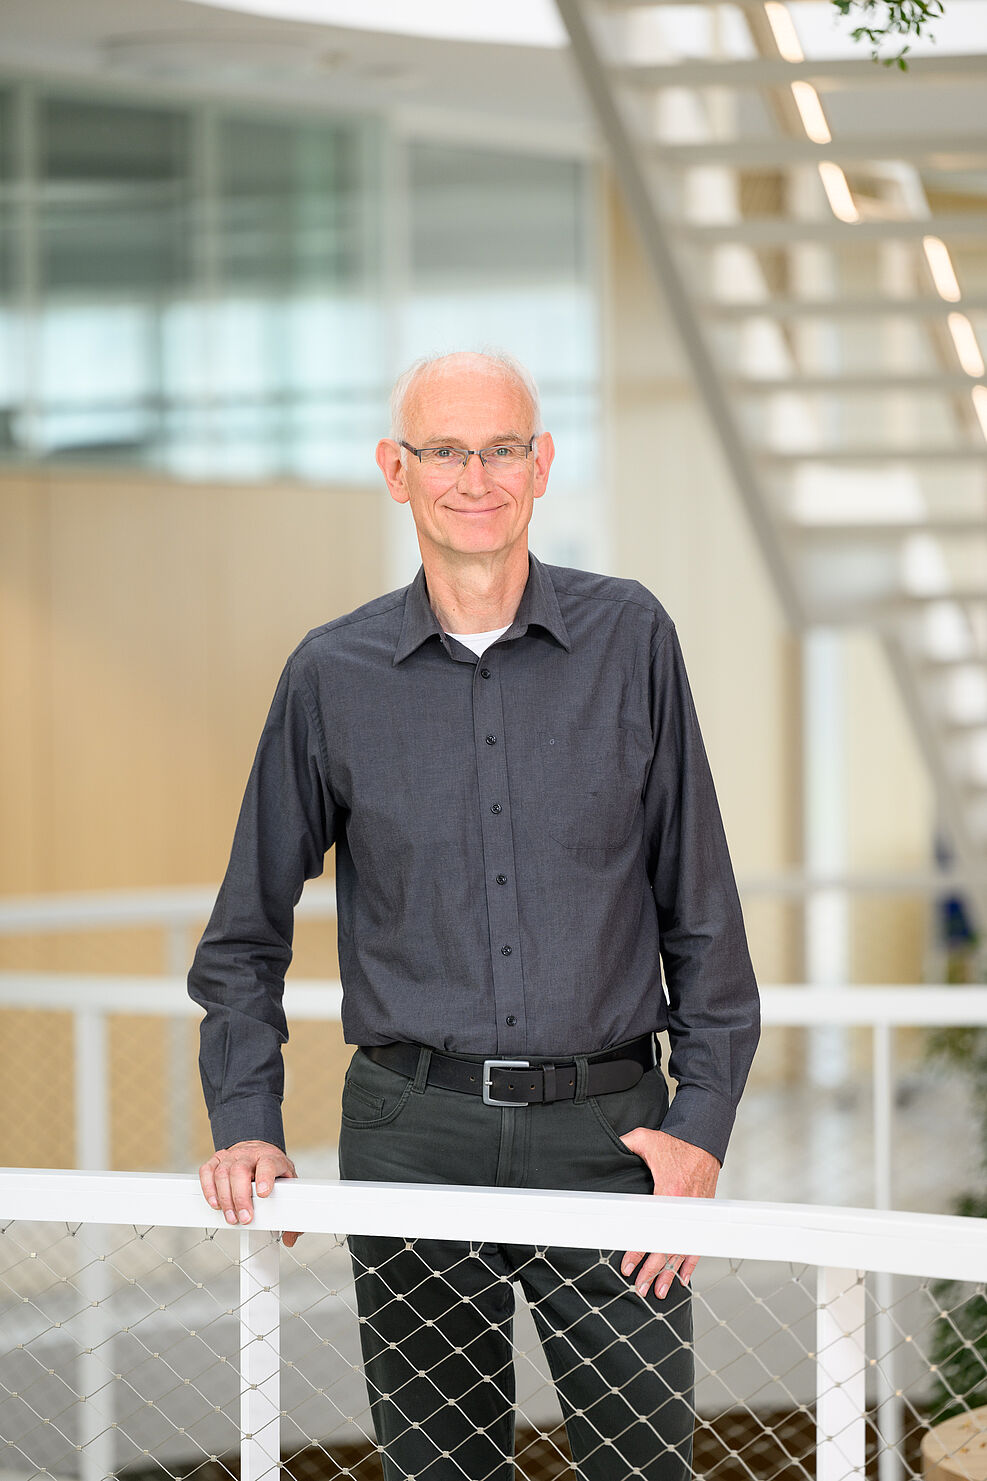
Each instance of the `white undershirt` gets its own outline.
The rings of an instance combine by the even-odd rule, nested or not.
[[[487,648],[506,632],[511,624],[509,623],[504,626],[490,631],[469,634],[449,633],[448,635],[469,648],[480,658]]]

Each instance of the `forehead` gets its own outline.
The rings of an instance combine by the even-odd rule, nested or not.
[[[457,434],[470,439],[501,435],[507,432],[530,435],[532,415],[530,399],[522,387],[506,375],[483,371],[460,371],[425,375],[411,388],[406,408],[406,418],[410,429],[420,439]]]

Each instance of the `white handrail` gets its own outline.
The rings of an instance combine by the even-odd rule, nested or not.
[[[987,1025],[987,987],[940,985],[837,986],[823,990],[786,984],[760,988],[762,1023],[768,1026],[808,1027],[820,1025],[909,1027]],[[184,975],[128,975],[0,971],[0,1007],[23,1007],[67,1011],[82,1008],[112,1013],[200,1018],[202,1010],[188,998]],[[289,1017],[299,1020],[338,1019],[342,995],[341,983],[328,979],[291,979],[285,986],[285,1004]]]
[[[482,1241],[517,1241],[522,1231],[525,1243],[595,1248],[674,1248],[722,1258],[769,1260],[979,1282],[987,1278],[987,1219],[805,1205],[658,1197],[643,1195],[455,1186],[296,1180],[278,1183],[270,1198],[255,1200],[254,1230],[298,1228],[314,1233],[351,1233]],[[195,1177],[151,1174],[0,1169],[0,1218],[170,1227],[229,1228],[220,1214],[207,1206]]]
[[[0,936],[31,933],[95,930],[111,926],[184,928],[207,919],[217,898],[218,884],[144,887],[0,897]],[[759,876],[739,876],[738,886],[742,896],[799,897],[836,889],[865,894],[928,896],[949,894],[964,884],[956,874],[926,871],[844,874],[825,874],[791,870]],[[298,917],[335,918],[336,905],[334,884],[320,880],[307,885],[295,909]]]
[[[0,972],[0,1006],[67,1011],[82,1009],[124,1014],[202,1018],[202,1009],[188,997],[185,976],[152,975],[148,976],[29,972]],[[339,1020],[342,995],[341,984],[330,980],[296,979],[285,986],[285,1003],[290,1017],[299,1020]]]
[[[269,1231],[284,1227],[327,1233],[505,1242],[594,1249],[673,1248],[733,1260],[770,1260],[817,1267],[816,1407],[818,1472],[839,1481],[864,1474],[868,1368],[875,1364],[882,1393],[880,1440],[889,1457],[884,1470],[898,1469],[900,1439],[893,1373],[884,1370],[895,1355],[887,1331],[877,1331],[878,1358],[869,1358],[864,1344],[867,1310],[863,1271],[872,1270],[886,1283],[895,1274],[979,1282],[987,1278],[987,1220],[794,1205],[666,1198],[641,1195],[299,1180],[279,1184],[268,1199],[256,1200],[255,1222],[238,1228],[240,1276],[240,1454],[244,1481],[266,1481],[276,1472],[281,1448],[279,1245]],[[0,1169],[0,1220],[190,1228],[235,1231],[205,1203],[194,1177]],[[77,1355],[77,1390],[84,1400],[94,1399],[99,1426],[82,1448],[81,1474],[93,1481],[105,1474],[112,1459],[106,1439],[111,1433],[113,1396],[101,1371],[92,1369],[93,1332],[87,1329]],[[95,1313],[106,1291],[96,1284],[103,1262],[89,1260],[80,1278]],[[101,1348],[113,1336],[100,1329]]]
[[[0,935],[103,929],[115,925],[130,927],[146,926],[183,927],[206,920],[211,913],[219,889],[215,885],[89,891],[0,898]],[[296,907],[296,915],[302,917],[335,918],[335,891],[332,885],[321,883],[307,887]]]

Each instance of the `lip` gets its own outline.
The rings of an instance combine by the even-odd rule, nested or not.
[[[498,512],[506,506],[503,504],[500,505],[487,507],[479,509],[466,508],[462,509],[451,506],[445,506],[450,513],[471,517],[480,517]]]

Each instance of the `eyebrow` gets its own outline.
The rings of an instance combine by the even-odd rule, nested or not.
[[[506,443],[515,443],[522,444],[530,440],[515,431],[511,431],[503,433],[496,434],[482,445],[486,447]],[[466,447],[466,441],[457,434],[446,436],[434,436],[427,439],[421,446],[428,446],[432,445]]]

